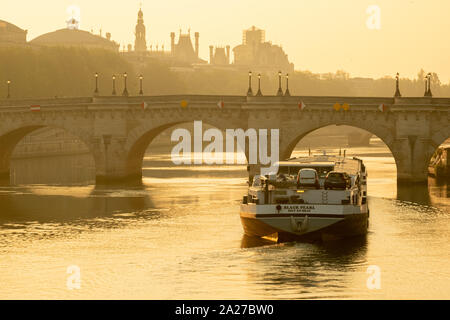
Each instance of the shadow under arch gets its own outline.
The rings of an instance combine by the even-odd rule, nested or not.
[[[185,120],[183,121],[176,121],[157,126],[142,126],[136,129],[129,135],[130,137],[127,142],[128,145],[127,149],[128,151],[126,164],[129,175],[131,179],[129,180],[139,183],[142,179],[142,173],[144,157],[149,147],[156,137],[157,137],[165,131],[171,128],[174,128],[181,125],[193,123],[196,121],[201,121],[203,125],[207,125],[219,130],[222,134],[223,138],[223,145],[225,150],[225,141],[227,138],[226,131],[228,128],[224,127],[224,123],[217,123],[213,121],[195,120]],[[246,137],[244,147],[237,141],[234,149],[238,151],[245,151],[244,153],[247,164],[248,162],[247,149],[246,149],[248,138]],[[201,133],[203,142],[203,139],[204,127]],[[194,138],[192,135],[191,137],[192,141]],[[208,144],[209,142],[204,142]]]
[[[0,184],[5,185],[10,184],[10,177],[11,159],[17,145],[28,135],[40,129],[46,128],[60,130],[65,132],[73,136],[85,146],[92,158],[95,166],[98,162],[99,156],[91,144],[83,136],[78,133],[63,127],[50,125],[24,125],[26,126],[21,126],[2,133],[0,133]]]

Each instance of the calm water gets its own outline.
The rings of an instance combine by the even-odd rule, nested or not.
[[[16,182],[26,184],[0,188],[0,298],[115,299],[198,299],[359,298],[379,299],[384,298],[450,298],[450,204],[448,187],[430,179],[428,187],[405,187],[397,190],[394,160],[384,148],[373,147],[364,149],[352,149],[349,154],[362,154],[369,171],[370,224],[368,237],[322,244],[289,243],[279,244],[244,238],[239,218],[239,203],[247,188],[245,167],[178,167],[171,165],[166,155],[154,155],[146,159],[144,186],[117,188],[67,184],[76,176],[79,183],[88,180],[90,168],[83,168],[83,160],[68,163],[66,159],[19,161],[14,164]],[[368,265],[377,265],[381,270],[381,290],[369,290],[366,285]],[[68,275],[66,271],[69,265],[78,265],[81,271],[81,289],[69,290],[66,285]],[[52,183],[68,179],[64,185],[35,185],[33,170],[37,170]],[[70,173],[60,176],[54,172],[65,167]]]

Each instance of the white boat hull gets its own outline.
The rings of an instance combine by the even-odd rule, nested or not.
[[[242,204],[240,215],[245,234],[249,236],[263,237],[277,235],[278,239],[296,239],[301,238],[308,239],[329,239],[360,235],[367,233],[368,221],[368,211],[367,204],[358,206],[340,205],[333,206],[327,205],[266,205]]]

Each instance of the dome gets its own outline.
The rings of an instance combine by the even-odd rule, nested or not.
[[[26,39],[27,31],[20,28],[8,22],[1,20],[0,21],[0,44],[4,43],[8,44],[15,43],[25,44],[26,43]]]
[[[15,25],[3,20],[0,20],[0,33],[7,32],[13,32],[22,33],[26,33],[27,31],[20,28]]]
[[[97,35],[91,33],[86,31],[74,29],[61,29],[56,31],[39,36],[31,41],[29,42],[33,45],[44,46],[70,46],[91,47],[102,48],[111,50],[118,51],[119,47],[119,44],[107,39]]]

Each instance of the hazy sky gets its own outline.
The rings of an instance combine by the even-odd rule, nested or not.
[[[234,47],[242,42],[242,30],[254,25],[266,30],[266,40],[282,45],[297,70],[310,70],[314,72],[334,72],[339,69],[345,70],[353,76],[364,76],[377,77],[394,74],[398,71],[402,76],[415,77],[420,68],[438,73],[443,83],[450,83],[450,0],[244,0],[164,0],[158,1],[138,0],[1,0],[0,18],[29,30],[28,40],[47,32],[66,27],[65,21],[67,17],[66,9],[71,3],[81,8],[81,29],[98,33],[101,27],[103,34],[111,31],[113,40],[123,44],[131,43],[140,3],[142,3],[149,44],[164,44],[168,51],[170,44],[170,31],[178,32],[181,27],[185,33],[190,26],[192,32],[200,32],[200,56],[208,60],[210,44],[223,46],[228,44]],[[370,30],[365,23],[370,16],[365,10],[371,5],[378,5],[381,10],[381,29]]]

